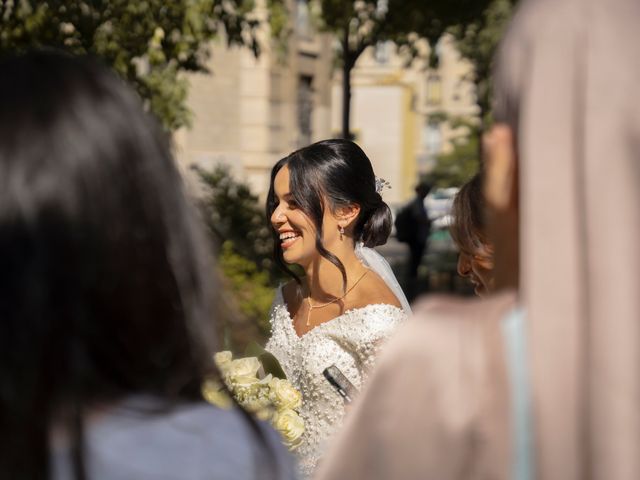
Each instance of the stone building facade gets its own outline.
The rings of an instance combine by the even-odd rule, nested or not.
[[[222,41],[213,45],[209,67],[211,74],[190,74],[189,106],[193,114],[192,127],[177,132],[175,139],[177,159],[190,182],[197,190],[197,179],[189,171],[192,164],[209,170],[218,164],[228,165],[236,177],[250,184],[254,192],[261,196],[266,194],[270,169],[276,161],[297,148],[319,140],[339,136],[341,129],[341,70],[334,68],[334,42],[331,36],[314,32],[306,0],[291,0],[291,34],[286,49],[277,48],[269,39],[269,31],[260,32],[264,52],[257,59],[248,48],[228,47]],[[451,149],[451,140],[456,134],[447,121],[442,121],[442,114],[469,118],[477,115],[473,85],[469,78],[471,66],[459,56],[450,38],[444,38],[438,46],[439,68],[428,70],[423,62],[417,61],[407,68],[406,59],[397,54],[394,44],[386,43],[368,49],[361,55],[352,73],[351,126],[357,142],[369,156],[377,174],[390,182],[393,188],[385,192],[385,199],[393,205],[401,204],[411,196],[418,177],[432,167],[437,154]],[[267,15],[263,8],[257,14]]]
[[[389,42],[367,49],[358,60],[352,74],[352,86],[351,127],[357,141],[370,156],[378,174],[388,180],[393,188],[384,197],[392,204],[404,202],[413,195],[413,189],[420,175],[428,172],[433,166],[437,155],[451,150],[453,137],[461,133],[452,128],[449,120],[456,117],[475,118],[479,112],[475,103],[475,89],[471,80],[472,66],[459,55],[451,38],[445,36],[437,46],[439,65],[437,69],[428,69],[423,61],[417,59],[408,68],[406,57],[399,55],[394,44]],[[340,71],[336,73],[333,90],[332,129],[335,133],[340,131],[342,100]],[[423,57],[429,53],[426,44],[423,48]]]
[[[314,33],[309,23],[308,13],[304,9],[304,5],[299,2],[292,22],[293,32],[285,48],[279,47],[269,40],[269,31],[261,32],[263,51],[257,59],[248,48],[227,47],[222,41],[213,45],[209,67],[211,74],[190,74],[190,90],[188,104],[193,114],[192,126],[175,133],[176,155],[180,165],[193,185],[195,179],[189,173],[189,167],[195,164],[208,170],[219,164],[228,165],[236,177],[250,184],[254,192],[262,196],[267,192],[270,169],[276,161],[299,147],[331,136],[330,114],[331,110],[331,81],[333,65],[333,51],[330,37]]]

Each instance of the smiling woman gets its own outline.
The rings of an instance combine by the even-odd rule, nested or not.
[[[267,216],[273,228],[275,260],[294,280],[279,289],[271,314],[272,336],[267,347],[280,361],[287,376],[303,395],[301,415],[308,427],[298,451],[304,474],[311,475],[328,439],[341,424],[345,412],[343,399],[321,373],[328,367],[335,364],[358,389],[377,354],[379,347],[409,311],[409,306],[390,269],[382,257],[370,248],[385,243],[391,231],[391,213],[376,187],[376,179],[369,158],[355,143],[344,140],[326,140],[299,150],[279,161],[273,168],[267,204]],[[302,278],[289,268],[296,264],[305,272]]]
[[[482,175],[478,173],[460,189],[454,200],[452,209],[454,221],[450,229],[451,235],[459,251],[457,270],[460,275],[468,278],[474,286],[475,295],[483,296],[491,292],[494,286],[493,261],[493,247],[485,235],[484,208],[484,200],[482,194]]]

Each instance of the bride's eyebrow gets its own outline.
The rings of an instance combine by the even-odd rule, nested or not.
[[[291,192],[287,192],[283,194],[281,196],[274,192],[275,200],[279,201],[278,202],[283,200],[288,202],[289,201],[294,198]]]

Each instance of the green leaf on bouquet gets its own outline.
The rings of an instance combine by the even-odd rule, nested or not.
[[[262,365],[265,375],[271,374],[274,377],[282,379],[286,379],[287,378],[279,362],[275,356],[266,350],[256,342],[250,342],[245,351],[245,356],[253,356],[258,358]]]

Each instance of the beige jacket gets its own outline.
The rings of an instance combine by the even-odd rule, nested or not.
[[[515,304],[515,295],[503,294],[486,301],[434,297],[415,307],[415,316],[387,346],[363,395],[352,411],[344,431],[321,468],[318,478],[323,480],[430,479],[507,479],[511,468],[510,459],[509,390],[501,325],[502,318]]]

